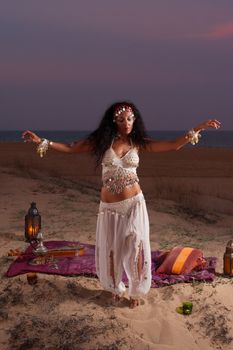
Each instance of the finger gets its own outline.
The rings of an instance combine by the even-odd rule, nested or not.
[[[221,121],[220,123],[217,119],[213,119],[212,122],[213,122],[219,126],[221,125]]]
[[[217,121],[216,122],[219,127],[221,126],[221,122]]]
[[[217,123],[219,125],[221,125],[221,122],[216,119],[212,119],[209,121]]]
[[[212,122],[211,126],[217,129],[221,127],[220,126],[218,123],[214,122]]]
[[[27,135],[27,131],[26,131],[22,133],[22,138],[23,138]]]
[[[28,132],[25,132],[22,134],[22,138],[27,138],[31,136]]]
[[[220,126],[221,123],[215,119],[211,119],[213,120],[209,120],[207,123],[208,125],[213,126]]]
[[[28,130],[27,130],[23,132],[22,135],[23,139],[25,137],[28,137],[29,136],[33,133]]]
[[[27,132],[25,132],[23,136],[22,134],[22,138],[24,139],[24,142],[32,142],[33,140],[33,138],[34,136]]]

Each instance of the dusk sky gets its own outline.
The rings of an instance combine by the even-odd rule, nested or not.
[[[1,111],[0,130],[46,130],[91,130],[95,128],[106,108],[113,102],[124,99],[134,102],[141,112],[148,130],[178,130],[189,129],[210,118],[218,118],[223,124],[222,130],[233,130],[233,0],[117,0],[62,0],[0,0],[0,105]]]

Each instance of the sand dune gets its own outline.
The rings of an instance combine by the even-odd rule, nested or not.
[[[205,255],[218,256],[217,277],[213,283],[180,284],[151,290],[147,298],[143,298],[139,307],[132,310],[128,308],[128,295],[117,305],[112,304],[110,294],[103,291],[97,279],[84,277],[70,277],[39,275],[37,284],[33,286],[28,284],[25,275],[7,279],[4,275],[11,261],[6,256],[9,249],[15,248],[24,249],[26,245],[23,236],[24,215],[31,201],[35,201],[42,216],[42,223],[45,239],[65,239],[91,243],[95,243],[95,226],[99,197],[100,181],[99,177],[100,171],[94,172],[94,164],[87,155],[65,155],[50,151],[47,158],[40,159],[28,144],[0,144],[0,240],[0,268],[1,276],[0,297],[1,311],[0,346],[1,350],[18,349],[157,349],[193,350],[198,349],[233,349],[233,280],[222,276],[222,259],[227,241],[233,238],[233,189],[232,185],[233,169],[233,149],[185,149],[181,151],[161,154],[146,154],[141,157],[140,177],[149,210],[152,249],[169,249],[176,245],[188,245],[202,249]],[[174,309],[187,300],[193,300],[193,313],[189,316],[178,315]]]

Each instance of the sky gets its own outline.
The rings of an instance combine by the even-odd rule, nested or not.
[[[130,100],[139,108],[148,130],[187,130],[210,118],[215,118],[221,121],[223,130],[233,130],[233,0],[85,0],[0,0],[0,130],[91,130],[97,127],[105,110],[113,103],[120,100]]]

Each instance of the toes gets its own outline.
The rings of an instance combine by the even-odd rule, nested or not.
[[[134,308],[138,306],[139,306],[139,300],[137,299],[132,299],[131,297],[130,302],[130,308]]]
[[[118,302],[122,299],[121,298],[120,296],[116,294],[112,294],[112,299],[114,302]]]

